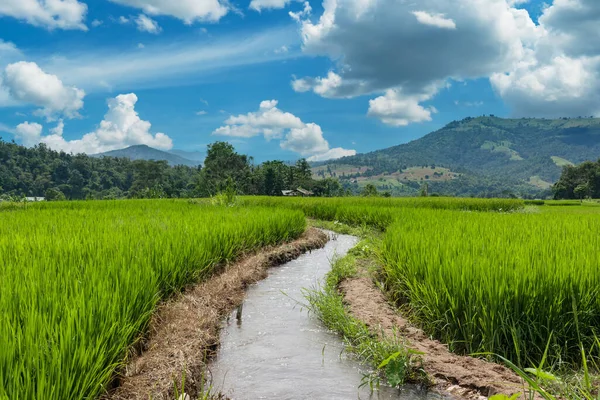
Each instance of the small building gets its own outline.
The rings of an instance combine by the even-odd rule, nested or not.
[[[28,202],[41,202],[46,201],[45,197],[25,197],[25,200]]]
[[[302,188],[299,187],[297,190],[298,194],[303,197],[309,197],[314,195],[314,193],[312,191],[306,190]]]
[[[302,188],[298,188],[294,190],[282,190],[282,196],[293,197],[299,196],[304,197],[309,197],[314,195],[313,191],[306,190]]]

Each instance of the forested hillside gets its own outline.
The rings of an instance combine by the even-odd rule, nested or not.
[[[181,197],[211,196],[224,189],[229,180],[233,183],[238,194],[256,194],[281,195],[282,190],[301,187],[314,191],[316,195],[327,196],[344,194],[336,179],[312,180],[309,164],[303,159],[291,166],[279,161],[272,161],[253,166],[249,157],[238,154],[230,143],[218,142],[208,146],[208,153],[203,167],[169,166],[167,161],[132,160],[128,158],[102,157],[92,157],[82,154],[75,155],[53,151],[43,144],[30,148],[0,140],[0,198],[11,199],[27,196],[38,196],[50,199],[95,199]]]
[[[410,174],[404,183],[402,173],[413,168],[431,167],[444,168],[454,174],[454,179],[418,179],[417,184],[429,181],[430,186],[439,192],[466,195],[481,195],[488,188],[488,192],[511,191],[523,194],[525,192],[533,193],[550,187],[560,176],[563,166],[576,164],[589,160],[596,160],[600,155],[600,118],[548,119],[505,119],[489,116],[453,122],[441,129],[409,143],[369,153],[343,158],[328,164],[331,169],[338,165],[347,165],[363,169],[362,173],[341,177],[348,179],[375,177],[379,179],[394,176],[408,187],[415,186],[415,179],[410,179]]]

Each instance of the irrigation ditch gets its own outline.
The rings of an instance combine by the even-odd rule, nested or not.
[[[190,287],[180,295],[162,305],[152,319],[150,333],[122,371],[115,388],[104,399],[116,400],[133,399],[237,399],[276,398],[301,399],[310,398],[345,399],[352,398],[420,400],[431,399],[484,399],[494,394],[514,392],[523,385],[519,377],[503,366],[475,358],[455,355],[439,342],[432,340],[419,329],[413,326],[391,307],[366,264],[375,260],[363,259],[357,262],[356,271],[335,283],[336,290],[341,296],[348,316],[363,324],[377,340],[392,339],[415,351],[416,357],[422,377],[393,389],[381,380],[374,387],[370,379],[379,372],[348,352],[348,342],[308,312],[307,308],[319,315],[313,304],[305,306],[306,288],[314,288],[313,295],[319,291],[324,281],[329,279],[331,265],[340,260],[359,242],[359,237],[324,231],[311,226],[301,238],[286,244],[264,249],[224,268],[219,274],[196,286]]]

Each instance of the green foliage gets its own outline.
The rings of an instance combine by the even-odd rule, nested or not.
[[[108,156],[92,157],[81,154],[75,155],[52,151],[42,144],[32,148],[26,148],[13,143],[7,143],[0,140],[0,199],[12,199],[27,196],[43,197],[48,191],[52,200],[61,193],[69,200],[95,199],[150,198],[170,198],[211,197],[226,190],[229,178],[233,181],[238,194],[282,196],[282,190],[302,187],[313,191],[315,195],[324,197],[341,196],[346,193],[337,179],[312,180],[309,164],[303,158],[294,165],[288,165],[280,161],[268,161],[255,167],[250,157],[236,153],[232,145],[224,142],[217,142],[209,145],[204,169],[182,165],[170,166],[168,161],[148,161],[141,159],[116,158]],[[148,152],[154,150],[144,146],[134,146],[125,153],[135,158],[138,151]],[[119,151],[107,154],[126,154]]]
[[[244,252],[297,237],[304,231],[306,222],[302,212],[292,210],[217,208],[200,203],[171,200],[130,200],[94,202],[46,202],[0,211],[0,353],[0,399],[90,399],[102,394],[116,369],[125,359],[128,347],[147,329],[150,316],[160,300],[192,282],[210,276],[220,263],[232,260]]]
[[[65,196],[59,189],[55,188],[51,188],[46,191],[45,196],[46,200],[49,201],[62,201],[67,200]]]
[[[553,186],[554,199],[577,199],[581,200],[587,197],[600,198],[600,160],[597,162],[588,161],[576,166],[568,165],[564,167],[560,178],[557,183]]]
[[[361,196],[366,197],[375,197],[379,195],[379,194],[375,185],[371,184],[367,184],[361,193]]]
[[[367,169],[361,176],[374,176],[393,173],[410,167],[434,165],[447,168],[463,175],[459,178],[443,182],[430,182],[430,190],[444,195],[490,197],[501,197],[505,191],[528,197],[552,194],[525,183],[534,175],[547,182],[557,182],[562,170],[555,162],[565,159],[577,163],[597,159],[600,152],[600,119],[584,118],[564,119],[504,119],[486,116],[455,121],[440,129],[412,142],[368,153],[339,159],[328,164],[329,169],[334,169],[338,165]],[[418,194],[419,182],[407,182],[404,190],[413,189],[406,193],[396,188],[395,194]],[[352,188],[348,177],[343,183]]]
[[[581,367],[580,344],[590,349],[595,341],[595,330],[600,322],[600,275],[597,270],[600,260],[600,239],[596,233],[600,228],[600,220],[586,215],[551,213],[524,214],[520,213],[505,214],[487,213],[468,214],[441,210],[419,210],[403,214],[386,232],[383,247],[387,281],[397,300],[410,304],[413,315],[428,333],[449,344],[453,350],[463,353],[495,353],[514,361],[518,365],[537,363],[546,356],[546,345],[550,343],[547,357],[552,362],[568,363],[576,369]]]
[[[59,196],[60,191],[68,200],[87,199],[109,199],[129,197],[189,197],[193,195],[195,177],[198,173],[198,168],[182,166],[170,167],[163,161],[134,161],[124,158],[103,157],[99,158],[91,157],[82,154],[74,155],[53,151],[41,144],[32,148],[26,148],[13,143],[0,141],[0,186],[4,192],[0,195],[20,198],[24,196],[44,197],[49,189],[50,197]]]
[[[326,285],[320,290],[307,291],[305,294],[310,304],[310,308],[327,327],[341,335],[349,351],[358,355],[362,361],[378,366],[373,373],[365,377],[365,383],[379,382],[379,374],[384,375],[390,385],[397,386],[404,384],[412,375],[411,358],[413,354],[404,344],[393,338],[380,338],[373,334],[365,324],[348,314],[344,306],[343,297],[338,293],[337,286],[341,280],[356,274],[355,260],[352,255],[333,261],[332,269],[326,277]]]

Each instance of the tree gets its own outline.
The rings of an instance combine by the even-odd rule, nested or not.
[[[378,196],[378,192],[376,187],[372,184],[367,184],[364,188],[361,193],[361,196],[366,197],[374,197]]]
[[[45,196],[46,200],[49,201],[62,201],[66,200],[66,197],[62,191],[61,191],[57,188],[51,188],[47,190],[46,189]]]
[[[587,196],[589,192],[589,186],[586,182],[586,184],[580,184],[574,188],[574,193],[580,200],[582,203],[583,198]]]
[[[207,156],[204,162],[204,167],[202,171],[203,178],[201,182],[203,186],[198,190],[205,195],[213,195],[220,191],[224,190],[227,186],[226,182],[228,177],[231,177],[235,182],[239,192],[243,194],[248,192],[249,187],[251,170],[249,160],[247,156],[236,153],[234,147],[230,144],[226,142],[216,142],[208,146]]]

